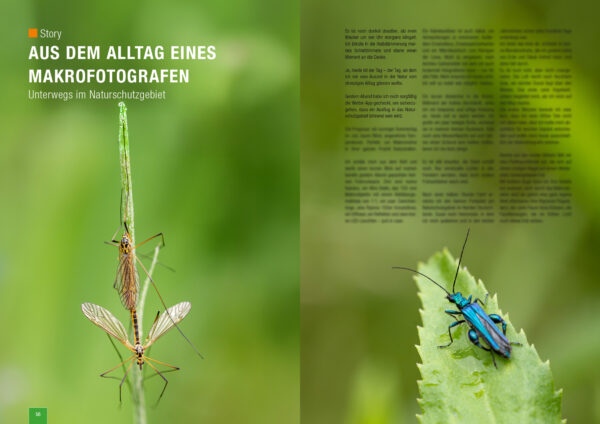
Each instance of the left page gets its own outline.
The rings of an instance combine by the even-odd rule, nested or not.
[[[0,144],[0,226],[4,242],[0,248],[0,325],[3,340],[0,355],[0,422],[64,423],[191,422],[224,423],[293,423],[299,421],[298,169],[299,19],[296,1],[274,5],[263,2],[205,3],[73,3],[69,7],[37,2],[24,2],[10,6],[5,13],[2,91],[2,140]],[[126,105],[131,193],[123,194],[119,142],[124,130],[119,102]],[[136,324],[118,289],[135,288]],[[107,338],[107,311],[124,326]],[[143,373],[143,399],[136,395],[136,380]],[[134,244],[149,241],[130,251],[123,244],[126,234]],[[201,355],[202,359],[173,325],[171,317]],[[147,270],[158,289],[150,282],[144,291]],[[149,331],[159,311],[161,315],[153,331]],[[164,308],[180,304],[167,315]]]

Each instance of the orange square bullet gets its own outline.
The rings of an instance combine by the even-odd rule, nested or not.
[[[31,28],[28,30],[28,34],[29,38],[37,38],[38,36],[38,32],[37,28]]]

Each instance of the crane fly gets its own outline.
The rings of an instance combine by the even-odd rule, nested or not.
[[[136,308],[139,292],[139,275],[136,266],[136,261],[140,264],[148,277],[150,276],[147,271],[135,254],[135,249],[157,237],[162,237],[162,246],[164,246],[164,237],[163,233],[159,233],[134,246],[133,241],[126,222],[124,222],[125,230],[120,241],[114,240],[114,235],[112,240],[105,243],[118,247],[119,252],[117,272],[113,286],[119,293],[123,306],[130,311]],[[160,299],[166,309],[164,301]],[[155,282],[150,278],[153,284]],[[158,291],[154,285],[156,291]]]
[[[140,246],[158,237],[162,238],[162,247],[164,247],[164,236],[162,232],[151,237],[136,245],[133,245],[133,240],[127,225],[126,217],[123,223],[125,230],[120,241],[114,239],[121,227],[115,233],[112,240],[106,243],[112,245],[117,246],[119,250],[119,263],[115,280],[113,286],[119,293],[123,306],[133,314],[135,314],[139,293],[139,276],[136,265],[136,261],[140,266],[153,286],[164,308],[172,323],[188,343],[201,358],[203,357],[198,350],[179,328],[175,319],[170,317],[170,313],[154,281],[143,264],[135,254],[135,249]]]
[[[146,339],[142,345],[139,335],[137,323],[137,317],[135,309],[130,311],[132,320],[134,324],[134,341],[133,345],[129,342],[126,330],[122,323],[110,312],[101,306],[90,303],[82,303],[82,311],[87,318],[93,323],[122,343],[128,350],[132,352],[132,355],[116,366],[99,375],[104,377],[111,372],[125,364],[129,363],[119,386],[119,399],[121,402],[121,394],[122,386],[134,362],[138,365],[141,371],[144,364],[149,366],[163,379],[165,383],[157,402],[161,399],[166,389],[168,381],[153,363],[163,365],[169,367],[174,371],[180,370],[179,368],[151,358],[143,354],[154,342],[182,320],[188,314],[191,309],[191,303],[187,302],[181,302],[167,309],[163,315],[158,314],[148,334]]]

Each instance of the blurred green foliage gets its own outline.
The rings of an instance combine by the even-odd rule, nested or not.
[[[219,54],[215,62],[180,62],[177,66],[190,68],[190,84],[154,87],[167,90],[166,101],[127,102],[138,241],[162,231],[167,241],[159,260],[177,272],[158,266],[154,278],[168,306],[187,299],[193,308],[180,327],[207,358],[202,361],[176,332],[169,333],[152,347],[152,357],[181,367],[181,371],[168,374],[170,383],[158,408],[148,410],[149,422],[270,423],[299,422],[299,317],[298,190],[299,16],[296,2],[236,2],[220,3],[158,2],[50,3],[28,1],[6,6],[7,23],[0,30],[7,43],[3,59],[2,142],[0,146],[0,220],[4,242],[0,248],[0,324],[2,335],[0,358],[0,422],[22,422],[29,406],[46,406],[50,422],[131,422],[130,399],[126,389],[122,408],[118,404],[118,381],[99,379],[99,374],[117,364],[119,359],[101,331],[86,320],[79,307],[83,301],[103,305],[125,323],[128,317],[112,287],[117,265],[117,249],[104,245],[119,225],[118,101],[27,101],[27,68],[31,66],[75,66],[64,61],[35,65],[26,60],[31,42],[26,36],[29,26],[64,31],[59,45],[214,44]],[[145,329],[161,305],[151,288],[147,297]],[[151,406],[163,386],[159,378],[148,380],[145,394]],[[107,66],[101,62],[80,66]],[[143,66],[161,67],[151,61]]]

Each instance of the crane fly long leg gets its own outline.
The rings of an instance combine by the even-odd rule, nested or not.
[[[152,378],[159,376],[155,373],[151,374],[153,375],[148,376],[144,376],[143,382],[153,379]],[[178,369],[168,369],[166,370],[162,370],[161,373],[164,374],[170,373],[178,371]]]
[[[120,231],[123,225],[123,223],[121,223],[118,228],[113,235],[111,239],[113,242],[118,243],[115,239],[115,238]]]
[[[111,369],[101,374],[100,373],[100,377],[109,378],[105,376],[128,361],[130,361],[130,363],[126,370],[122,380],[121,381],[119,387],[119,401],[121,404],[122,398],[122,386],[133,364],[135,359],[135,355],[133,355],[127,359]]]
[[[110,342],[113,347],[119,358],[122,362],[121,363],[124,373],[126,370],[125,366],[123,365],[125,361],[124,361],[122,356],[120,352],[117,348],[111,336],[107,334],[107,336]],[[131,390],[131,385],[128,379],[127,382],[127,383],[130,390]],[[106,376],[103,378],[111,378]],[[118,377],[114,377],[112,378],[118,379]]]
[[[165,312],[169,317],[174,325],[180,333],[184,338],[201,358],[204,359],[204,357],[182,331],[172,317],[164,301],[157,288],[155,283],[143,264],[137,257],[135,258],[143,270],[149,280],[152,284],[162,304],[165,309]]]
[[[162,246],[160,247],[165,247],[164,234],[161,232],[149,238],[133,247],[133,249],[135,249],[144,244],[148,242],[157,237],[161,236],[162,240]]]
[[[158,311],[154,321],[151,327],[152,328],[155,324],[159,318],[160,314],[160,311]]]
[[[132,359],[130,365],[129,365],[119,386],[119,401],[121,404],[122,398],[122,386],[132,366],[135,361],[136,360]]]
[[[168,384],[168,381],[160,371],[154,366],[149,362],[146,362],[151,368],[155,370],[158,374],[165,382],[165,384],[157,401],[156,404],[157,406],[165,391]],[[150,359],[146,357],[145,359]]]
[[[180,370],[180,368],[176,366],[170,365],[165,363],[148,357],[144,355],[144,358],[147,360],[149,360],[162,365],[167,366],[174,369],[175,371]]]
[[[101,374],[100,373],[100,377],[105,377],[105,375],[113,371],[117,368],[121,366],[128,361],[133,359],[134,357],[135,359],[135,355],[132,355],[132,356],[120,363],[116,366],[105,372]],[[133,361],[132,362],[133,364]]]
[[[156,264],[161,266],[174,273],[177,271],[173,268],[159,261],[156,261]],[[141,257],[150,261],[154,259],[153,258],[151,255],[140,253],[136,253],[136,256]]]

